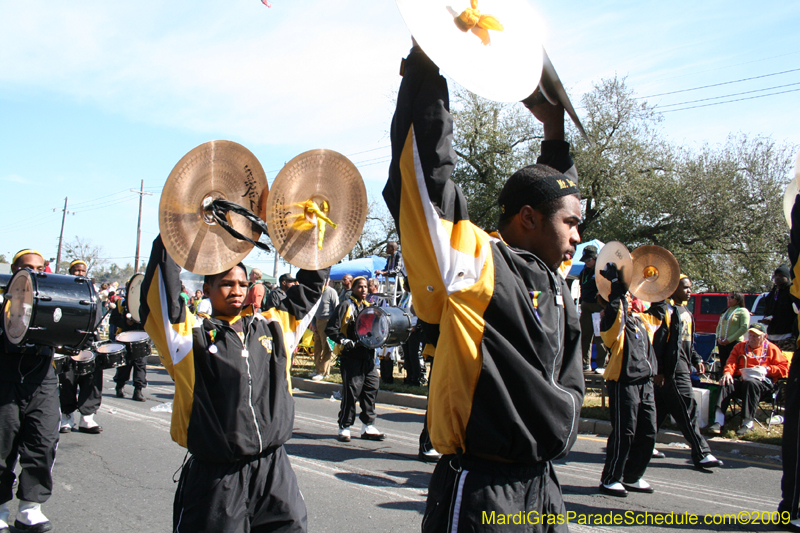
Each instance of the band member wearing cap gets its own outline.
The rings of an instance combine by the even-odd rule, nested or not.
[[[70,369],[59,375],[61,416],[60,433],[69,433],[75,426],[74,411],[78,410],[81,415],[81,419],[77,427],[80,432],[98,434],[102,432],[102,427],[94,420],[94,416],[99,410],[102,400],[103,368],[97,368],[90,374],[76,375],[74,370]],[[68,274],[74,276],[87,276],[87,265],[85,261],[78,259],[70,263]]]
[[[18,512],[14,525],[18,530],[37,533],[51,530],[52,526],[41,510],[41,504],[49,499],[53,486],[52,472],[58,440],[59,416],[58,384],[53,365],[53,348],[36,345],[11,345],[3,334],[0,340],[0,531],[7,531],[10,523],[10,514],[8,503],[13,497],[13,488],[16,477],[14,471],[18,459],[21,468],[16,494],[19,501]],[[15,254],[11,267],[13,273],[26,268],[38,272],[44,272],[44,258],[36,250],[26,249]]]
[[[242,307],[249,286],[245,267],[240,264],[222,273],[204,277],[204,292],[212,302],[212,315],[206,318],[193,315],[180,296],[180,268],[168,254],[159,235],[154,243],[143,285],[140,313],[146,331],[157,347],[163,363],[176,385],[170,435],[178,444],[187,448],[191,456],[183,467],[174,503],[173,528],[174,532],[215,531],[226,532],[267,531],[303,532],[308,529],[305,505],[283,445],[291,437],[294,418],[294,405],[289,378],[289,357],[313,317],[329,270],[298,271],[299,284],[291,287],[278,306],[263,313],[254,314],[252,306]]]
[[[391,129],[392,157],[388,181],[383,194],[398,229],[415,310],[422,321],[439,326],[435,371],[431,377],[427,421],[433,446],[442,454],[430,482],[422,531],[474,531],[487,529],[481,517],[494,512],[501,514],[539,512],[539,516],[565,514],[561,489],[550,461],[565,456],[576,440],[584,387],[578,315],[564,279],[556,271],[575,254],[581,213],[577,176],[564,137],[564,111],[561,105],[530,106],[535,116],[544,122],[544,138],[539,164],[520,169],[509,178],[498,199],[502,213],[498,233],[490,235],[470,222],[463,193],[450,178],[457,158],[452,146],[453,127],[447,84],[434,63],[415,45],[404,62],[404,72]],[[552,529],[567,531],[566,522]]]
[[[727,361],[719,382],[720,390],[716,405],[715,422],[708,428],[712,433],[719,434],[725,423],[725,413],[733,397],[742,399],[742,425],[737,431],[737,435],[744,435],[751,431],[754,425],[755,412],[762,395],[771,391],[774,384],[778,379],[787,377],[789,368],[788,361],[779,348],[767,339],[766,327],[762,324],[758,323],[752,325],[748,331],[748,340],[738,343],[733,349]]]
[[[368,291],[366,278],[360,276],[353,279],[351,293],[347,299],[339,303],[329,320],[325,330],[326,335],[342,347],[339,355],[343,389],[338,420],[339,426],[338,440],[349,443],[351,437],[350,428],[355,421],[356,401],[361,405],[360,418],[362,422],[361,438],[372,440],[384,440],[386,436],[375,428],[375,405],[380,383],[378,371],[375,365],[375,349],[369,349],[358,343],[355,328],[355,319],[359,312],[370,305],[365,299]]]
[[[115,393],[117,398],[125,398],[124,388],[132,373],[134,389],[132,397],[133,401],[145,402],[145,398],[142,391],[147,385],[147,357],[134,358],[132,363],[117,367],[113,380],[115,384]],[[143,331],[143,326],[137,323],[129,317],[127,306],[127,296],[129,292],[130,280],[126,287],[126,299],[117,300],[111,314],[109,321],[110,326],[109,339],[116,340],[116,336],[126,331]]]
[[[601,312],[602,308],[597,301],[597,287],[595,277],[595,269],[597,254],[597,248],[591,244],[584,248],[580,259],[585,265],[579,276],[580,290],[580,297],[579,302],[581,310],[580,320],[581,330],[581,351],[583,359],[584,371],[588,373],[592,370],[591,366],[592,344],[597,345],[596,364],[599,368],[604,367],[607,354],[607,350],[602,342],[593,343],[595,339],[592,315]]]
[[[705,373],[705,366],[702,359],[694,347],[694,320],[691,313],[684,307],[690,296],[692,284],[689,278],[682,275],[677,288],[671,296],[664,321],[654,335],[653,344],[658,364],[658,372],[654,379],[657,417],[657,429],[661,426],[668,415],[672,416],[691,448],[691,457],[696,468],[709,468],[723,466],[723,462],[714,457],[707,442],[701,434],[698,425],[698,406],[694,399],[691,379],[692,365],[696,366],[700,374]],[[654,457],[664,457],[661,452]]]
[[[599,488],[601,493],[616,496],[627,496],[628,491],[653,493],[654,489],[643,478],[654,449],[656,433],[656,409],[653,382],[657,367],[657,360],[652,344],[654,333],[662,324],[666,311],[666,302],[654,302],[646,312],[634,313],[631,309],[631,296],[621,280],[615,263],[608,263],[600,273],[612,283],[609,299],[601,316],[600,330],[603,341],[609,350],[609,359],[604,375],[609,396],[609,407],[612,430],[608,437],[605,463]],[[602,296],[597,297],[603,303]]]

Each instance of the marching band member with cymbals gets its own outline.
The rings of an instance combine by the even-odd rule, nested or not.
[[[314,315],[329,270],[310,271],[302,270],[297,274],[299,284],[290,288],[277,307],[255,315],[252,306],[243,307],[248,287],[246,268],[241,264],[218,274],[205,276],[203,291],[212,300],[211,316],[194,315],[181,298],[180,268],[167,252],[160,235],[154,242],[143,285],[140,313],[146,331],[157,347],[163,363],[176,385],[170,433],[174,440],[192,455],[183,467],[174,503],[173,532],[218,531],[232,532],[265,531],[306,532],[307,528],[306,507],[283,445],[292,435],[294,416],[294,405],[289,377],[289,357]]]
[[[69,433],[75,426],[74,411],[78,410],[82,416],[78,426],[78,431],[91,434],[98,434],[102,432],[102,427],[94,420],[94,416],[99,410],[102,400],[103,369],[98,367],[92,373],[81,375],[76,375],[74,370],[70,369],[59,375],[61,415],[60,433]],[[87,272],[87,265],[85,261],[78,259],[71,262],[69,268],[69,275],[86,277]]]
[[[10,516],[8,503],[11,499],[15,478],[14,470],[18,459],[21,467],[16,495],[19,500],[18,512],[14,527],[22,532],[43,533],[52,529],[52,525],[42,512],[41,505],[51,497],[53,485],[52,472],[59,435],[59,417],[58,382],[52,365],[54,352],[52,348],[38,345],[11,345],[4,335],[0,341],[0,532],[8,531]],[[36,272],[44,272],[44,259],[40,252],[26,248],[15,255],[12,262],[12,273],[26,268]]]
[[[457,158],[452,146],[453,127],[447,84],[436,66],[416,44],[406,59],[391,130],[392,162],[383,195],[397,225],[416,313],[421,320],[439,327],[435,370],[431,377],[427,420],[433,447],[443,454],[431,478],[422,532],[495,530],[481,519],[491,512],[565,516],[562,492],[551,462],[566,455],[576,440],[584,388],[578,316],[564,279],[556,272],[561,263],[575,255],[581,212],[577,177],[564,136],[564,107],[530,104],[531,112],[545,124],[540,163],[518,170],[508,180],[498,198],[502,213],[497,233],[489,234],[469,221],[464,194],[450,178]],[[564,521],[551,529],[565,531],[569,528]]]

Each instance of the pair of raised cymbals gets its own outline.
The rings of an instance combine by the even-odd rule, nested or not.
[[[276,178],[270,193],[263,169],[255,156],[243,146],[231,141],[211,141],[195,148],[180,160],[171,173],[163,190],[159,210],[159,223],[163,242],[168,252],[179,265],[197,274],[214,274],[228,270],[243,260],[253,248],[252,244],[234,237],[216,222],[208,207],[212,201],[221,198],[247,208],[267,223],[272,244],[283,258],[298,268],[321,269],[336,263],[351,251],[361,234],[367,213],[366,191],[358,169],[344,156],[331,150],[313,150],[299,155],[286,164]],[[256,242],[262,232],[244,217],[228,212],[226,220],[236,231]],[[321,223],[320,219],[326,219],[336,225]]]
[[[677,288],[680,280],[680,269],[677,261],[672,253],[662,247],[652,245],[640,246],[630,253],[623,243],[613,241],[606,244],[600,251],[596,260],[595,275],[598,291],[603,298],[608,300],[611,289],[611,282],[602,276],[600,272],[606,268],[607,263],[614,263],[617,267],[622,282],[630,291],[632,295],[644,301],[653,302],[664,300],[673,294]]]

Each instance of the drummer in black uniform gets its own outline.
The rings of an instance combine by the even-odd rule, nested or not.
[[[60,433],[70,433],[76,426],[73,412],[77,410],[81,413],[81,420],[77,425],[78,431],[91,434],[99,434],[103,428],[93,419],[100,407],[102,399],[103,369],[96,367],[94,371],[84,375],[76,375],[75,370],[71,368],[59,375],[61,415]],[[85,261],[78,259],[71,262],[69,268],[69,275],[85,277],[87,273],[87,265]]]
[[[21,467],[16,494],[19,501],[18,511],[14,527],[21,531],[37,533],[51,530],[52,526],[41,510],[41,504],[48,500],[53,489],[52,471],[58,439],[59,416],[58,383],[52,363],[54,353],[52,348],[36,345],[15,346],[9,343],[4,334],[0,340],[0,531],[8,531],[10,520],[9,502],[12,498],[15,479],[14,469],[18,459]],[[44,259],[40,252],[29,249],[17,252],[12,262],[12,273],[27,268],[37,272],[44,272]]]
[[[328,322],[325,332],[327,336],[342,347],[339,354],[343,391],[339,415],[339,426],[338,441],[350,442],[350,427],[355,421],[356,401],[360,402],[362,427],[361,438],[382,441],[386,436],[375,428],[375,405],[380,382],[378,371],[375,365],[375,350],[367,348],[358,343],[355,328],[355,319],[359,312],[370,305],[365,299],[368,291],[366,278],[359,276],[352,281],[351,292],[346,299],[340,302]]]
[[[116,397],[125,398],[124,388],[133,370],[133,379],[134,389],[132,400],[144,402],[145,398],[141,390],[147,386],[146,371],[147,357],[134,358],[132,364],[126,364],[117,368],[114,378]],[[114,341],[120,333],[130,331],[144,331],[143,326],[130,318],[127,307],[127,299],[130,295],[130,280],[126,287],[126,299],[117,301],[111,313],[110,319],[109,338]]]

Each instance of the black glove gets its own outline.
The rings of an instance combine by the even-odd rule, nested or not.
[[[601,270],[600,273],[602,276],[613,283],[619,281],[619,275],[617,267],[614,263],[609,262],[606,266],[605,270]]]
[[[345,339],[341,342],[341,346],[342,345],[344,350],[348,350],[352,349],[356,346],[356,342],[350,339]]]

